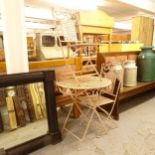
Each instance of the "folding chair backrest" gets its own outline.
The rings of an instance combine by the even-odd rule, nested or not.
[[[111,71],[111,64],[109,63],[103,63],[102,65],[101,63],[100,76],[103,77],[110,79],[112,82],[111,88],[110,86],[107,90],[107,91],[111,93],[115,92],[114,91],[115,84],[116,78],[116,74],[115,76],[114,72]]]
[[[75,77],[74,76],[75,66],[73,65],[68,66],[70,65],[63,65],[65,66],[60,66],[53,68],[55,69],[56,81],[62,81],[67,79],[71,79]]]
[[[113,92],[112,93],[117,96],[119,93],[121,84],[119,80],[116,78],[115,80],[114,89],[113,87]]]
[[[95,64],[92,64],[94,63],[90,61],[92,60],[89,61],[82,65],[81,73],[82,72],[84,74],[95,75],[99,75],[99,74],[96,68]]]

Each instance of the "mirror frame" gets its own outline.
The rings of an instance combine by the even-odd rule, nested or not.
[[[47,113],[48,129],[47,134],[25,142],[16,146],[13,147],[5,150],[4,149],[5,148],[0,148],[0,150],[4,150],[5,153],[7,155],[21,155],[27,154],[33,151],[45,146],[49,144],[55,144],[61,141],[62,139],[61,134],[59,130],[57,116],[56,108],[55,91],[55,83],[54,85],[55,78],[55,74],[54,70],[47,70],[43,71],[40,71],[24,73],[13,74],[1,75],[0,78],[0,87],[14,86],[22,84],[25,84],[39,82],[43,82],[44,86],[46,102]]]

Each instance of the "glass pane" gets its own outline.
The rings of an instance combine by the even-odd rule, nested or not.
[[[57,36],[57,42],[58,46],[59,46],[63,45],[61,46],[67,46],[67,43],[65,42],[63,42],[64,40],[64,36],[59,36],[59,38]],[[62,42],[61,43],[60,45],[60,42],[61,40]],[[59,40],[60,38],[60,40],[59,42]]]
[[[27,141],[46,134],[48,130],[47,120],[46,107],[44,88],[43,84],[44,83],[41,82],[37,83],[30,83],[32,84],[13,86],[4,88],[0,88],[0,148],[2,148],[7,149],[15,146],[25,142]]]
[[[42,42],[43,46],[47,47],[51,47],[55,45],[55,38],[51,36],[44,35],[43,37],[42,35]]]

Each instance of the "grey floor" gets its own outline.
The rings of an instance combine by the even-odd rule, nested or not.
[[[81,143],[76,139],[66,132],[63,135],[63,141],[56,145],[49,145],[35,152],[31,153],[31,155],[155,155],[155,92],[152,91],[140,96],[136,98],[132,98],[128,101],[121,105],[120,110],[121,111],[120,116],[120,120],[116,122],[117,126],[116,128],[111,126],[106,134],[101,132],[101,133],[96,132],[93,127],[89,132],[85,140]],[[74,126],[80,131],[82,131],[81,126],[77,125],[77,121],[72,119],[71,121]],[[59,122],[61,127],[62,121],[61,116],[59,113]]]

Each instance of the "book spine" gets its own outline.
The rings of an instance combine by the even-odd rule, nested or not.
[[[6,97],[7,107],[9,117],[10,129],[11,130],[13,130],[17,128],[17,123],[15,111],[14,106],[13,100],[11,96],[7,96],[9,97]]]
[[[29,87],[30,93],[32,97],[32,101],[34,108],[36,119],[38,120],[42,118],[43,118],[40,105],[39,103],[37,94],[35,90],[34,84],[30,84]]]
[[[43,84],[41,82],[36,84],[35,83],[34,89],[35,87],[35,90],[38,95],[39,103],[42,113],[43,117],[46,117],[47,116],[46,109],[45,93],[44,92]]]
[[[20,85],[16,87],[17,94],[16,94],[19,100],[21,109],[23,110],[25,118],[27,122],[30,122],[30,118],[28,110],[27,101],[27,97],[25,91],[24,85]]]
[[[20,101],[18,97],[16,96],[14,96],[13,99],[15,107],[16,114],[17,118],[17,121],[19,126],[25,126],[26,124],[26,120],[23,109],[22,109]]]
[[[6,95],[5,90],[4,88],[0,88],[0,107],[3,106],[7,105],[6,104],[6,100],[5,99]]]
[[[27,107],[30,119],[30,121],[35,121],[36,120],[35,113],[33,105],[32,97],[30,92],[29,85],[28,85],[24,87],[26,99]]]
[[[22,109],[24,113],[25,118],[27,122],[30,122],[30,116],[29,115],[27,103],[25,99],[21,99],[21,103]]]
[[[3,125],[4,130],[6,131],[10,130],[10,125],[9,120],[8,111],[6,106],[4,106],[0,108],[1,115],[2,119]]]
[[[1,107],[6,106],[6,102],[5,98],[6,96],[5,89],[4,88],[0,88],[0,110],[1,108]],[[0,131],[1,133],[4,129],[3,121],[2,118],[1,113],[1,109],[0,111]]]
[[[0,132],[2,132],[4,128],[3,127],[3,123],[1,115],[1,111],[0,113]]]

